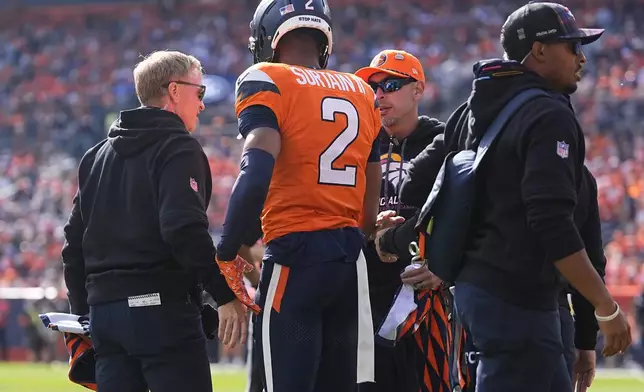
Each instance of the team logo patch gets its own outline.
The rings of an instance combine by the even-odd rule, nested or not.
[[[410,164],[409,162],[403,160],[399,154],[393,153],[389,158],[389,154],[381,154],[381,165],[382,177],[391,187],[393,192],[396,193],[402,184],[407,175]]]
[[[379,67],[385,64],[387,60],[387,55],[383,53],[384,54],[381,54],[377,57],[372,60],[371,66],[374,67]]]
[[[569,144],[566,143],[562,141],[558,141],[557,144],[556,154],[559,156],[563,159],[568,158],[569,154]]]
[[[191,176],[190,181],[190,187],[196,192],[198,192],[198,185],[197,181],[193,178]]]

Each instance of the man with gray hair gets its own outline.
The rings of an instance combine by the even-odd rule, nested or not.
[[[213,390],[202,318],[202,289],[208,291],[219,305],[219,333],[225,345],[245,340],[247,325],[246,308],[235,296],[215,262],[215,248],[208,230],[206,211],[211,195],[211,175],[207,158],[198,142],[190,134],[197,126],[199,113],[204,110],[201,64],[195,57],[172,51],[154,52],[134,68],[136,92],[142,107],[122,111],[109,130],[108,137],[89,150],[81,160],[78,172],[79,186],[65,230],[65,242],[62,252],[65,279],[72,314],[89,315],[92,341],[96,352],[96,385],[101,392],[189,391],[204,392]]]

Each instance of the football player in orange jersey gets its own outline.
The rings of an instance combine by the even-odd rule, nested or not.
[[[352,74],[324,70],[333,47],[330,10],[326,0],[264,0],[258,6],[251,23],[250,49],[255,63],[237,79],[235,108],[241,135],[246,139],[241,162],[241,171],[232,191],[217,257],[219,265],[235,266],[243,233],[260,214],[266,247],[257,300],[262,310],[254,319],[254,343],[261,350],[266,392],[354,391],[357,383],[374,381],[373,328],[369,300],[366,264],[362,251],[364,240],[374,229],[378,210],[381,175],[377,137],[380,127],[380,117],[373,91],[364,81]]]

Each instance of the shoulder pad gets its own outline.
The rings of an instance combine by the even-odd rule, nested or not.
[[[270,76],[276,69],[270,66],[272,63],[259,63],[250,67],[240,75],[236,82],[235,89],[235,96],[237,101],[242,100],[261,91],[269,91],[277,94],[281,94],[274,79]]]

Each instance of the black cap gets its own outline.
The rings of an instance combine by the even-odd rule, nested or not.
[[[590,44],[598,39],[603,33],[605,29],[597,29],[579,28],[573,15],[568,8],[560,4],[544,2],[532,2],[514,11],[507,19],[502,28],[501,41],[504,50],[511,60],[521,61],[529,52],[535,42],[547,42],[573,40],[580,40],[582,45]]]

